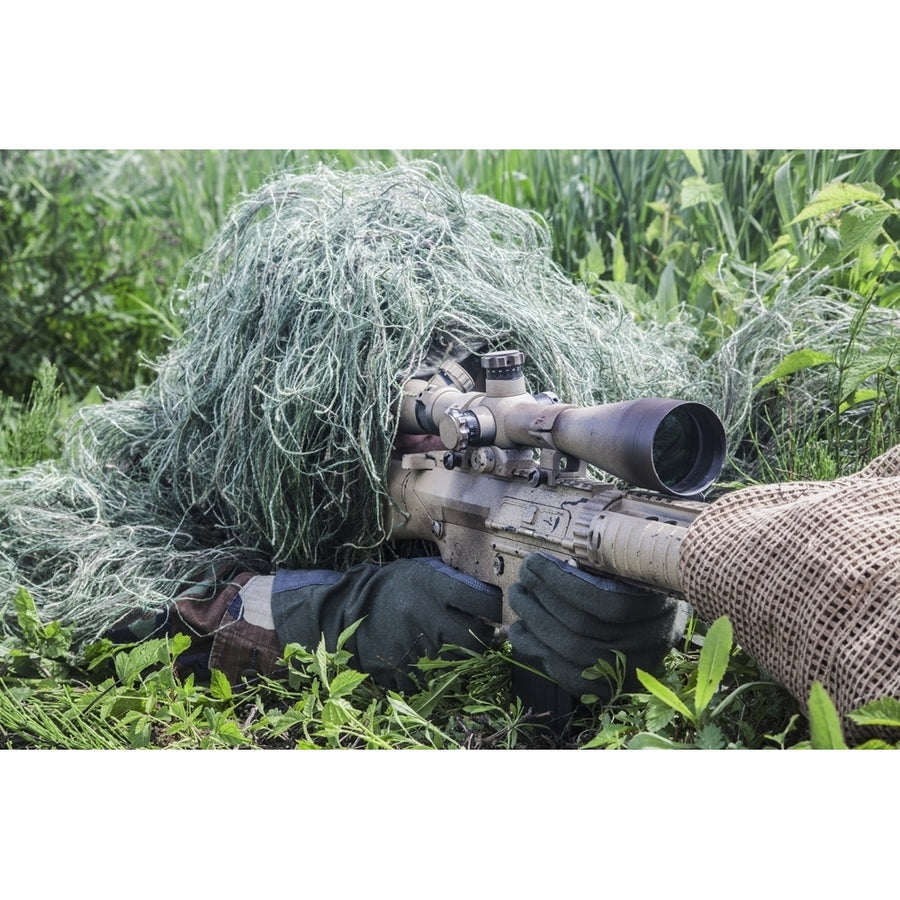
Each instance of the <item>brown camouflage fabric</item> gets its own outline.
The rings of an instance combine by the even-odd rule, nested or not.
[[[682,545],[679,574],[687,597],[705,621],[727,614],[733,625],[736,639],[765,670],[791,692],[806,712],[813,681],[820,681],[842,715],[846,737],[854,739],[879,736],[897,741],[897,730],[861,729],[844,716],[873,699],[900,696],[900,445],[877,458],[857,474],[827,482],[797,482],[746,488],[715,501],[691,526]]]
[[[247,620],[242,592],[256,576],[252,573],[242,573],[227,579],[213,578],[199,582],[186,589],[169,608],[156,613],[136,614],[117,624],[108,634],[113,641],[123,643],[182,633],[191,637],[191,647],[176,659],[175,668],[181,678],[192,674],[200,681],[209,681],[210,669],[221,670],[231,683],[237,685],[244,679],[251,680],[260,675],[277,675],[280,670],[277,663],[285,648],[273,628],[262,627]],[[272,596],[269,590],[268,601],[270,606]]]

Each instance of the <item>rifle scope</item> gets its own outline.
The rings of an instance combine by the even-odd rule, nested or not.
[[[552,428],[552,438],[557,449],[590,463],[634,485],[683,497],[698,495],[709,488],[720,474],[725,461],[726,445],[724,427],[714,412],[704,404],[660,398],[647,398],[591,407],[569,407],[561,411]]]
[[[522,373],[523,354],[519,350],[484,354],[481,361],[485,380],[485,392],[471,391],[472,381],[462,382],[447,368],[429,382],[410,382],[407,386],[407,402],[401,412],[402,431],[438,434],[448,450],[463,451],[471,447],[492,446],[504,449],[531,447],[551,449],[597,467],[635,486],[683,497],[697,496],[713,484],[723,468],[726,452],[725,428],[713,410],[701,403],[654,397],[586,407],[561,403],[551,394],[528,395]]]

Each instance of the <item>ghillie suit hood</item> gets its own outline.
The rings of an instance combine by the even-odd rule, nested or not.
[[[772,357],[753,344],[751,358],[727,344],[717,359],[702,361],[693,346],[698,332],[691,325],[638,326],[612,296],[595,297],[568,278],[551,259],[549,231],[539,218],[482,196],[463,194],[437,166],[423,162],[342,172],[323,167],[300,174],[284,174],[237,203],[215,242],[193,265],[179,300],[184,331],[155,366],[155,380],[122,398],[83,409],[70,426],[62,459],[0,479],[0,603],[6,604],[3,628],[11,628],[11,599],[19,585],[32,592],[42,617],[74,625],[76,641],[92,640],[127,610],[164,605],[189,581],[231,565],[264,572],[278,566],[343,565],[377,555],[387,538],[387,475],[403,382],[441,355],[468,350],[521,348],[526,356],[526,378],[532,390],[554,389],[567,402],[594,403],[658,394],[706,402],[721,414],[732,436],[743,429],[753,381]],[[781,352],[792,324],[765,314],[770,333],[764,344]]]

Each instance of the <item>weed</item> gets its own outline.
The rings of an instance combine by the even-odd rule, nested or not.
[[[61,408],[61,387],[58,383],[56,367],[45,361],[39,366],[27,404],[23,409],[18,409],[11,397],[4,400],[0,395],[0,462],[12,467],[24,467],[55,456],[58,451],[55,432],[59,424]]]

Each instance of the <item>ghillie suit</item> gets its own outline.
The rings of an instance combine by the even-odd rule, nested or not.
[[[76,646],[95,638],[127,610],[160,608],[188,584],[230,569],[266,572],[277,566],[341,566],[380,555],[386,541],[386,478],[402,382],[440,357],[468,350],[519,348],[526,354],[526,377],[533,390],[552,389],[570,403],[596,403],[656,394],[706,402],[721,414],[732,438],[743,436],[755,381],[798,339],[797,322],[816,328],[815,304],[759,310],[753,339],[740,332],[708,361],[696,351],[697,331],[690,323],[640,328],[611,296],[596,297],[567,278],[551,258],[549,232],[540,219],[482,196],[461,193],[440,169],[425,162],[342,173],[328,168],[280,176],[237,204],[213,245],[195,263],[182,298],[183,332],[169,353],[155,363],[155,380],[118,400],[82,409],[68,431],[63,459],[0,479],[0,603],[5,605],[3,629],[15,628],[10,601],[19,585],[31,591],[43,621],[58,620],[75,628]]]

